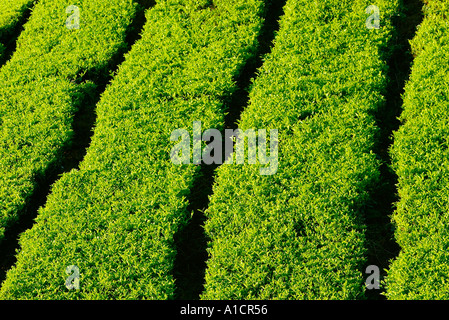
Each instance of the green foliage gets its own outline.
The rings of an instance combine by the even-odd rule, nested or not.
[[[13,55],[0,71],[0,131],[0,241],[3,240],[5,228],[15,222],[37,186],[36,181],[43,177],[50,165],[56,165],[64,149],[70,142],[74,114],[79,106],[81,96],[88,93],[95,86],[91,83],[82,81],[82,75],[91,70],[96,70],[97,74],[107,74],[105,67],[111,59],[125,44],[126,29],[129,25],[135,13],[136,4],[128,0],[117,0],[108,2],[93,0],[77,1],[78,5],[82,8],[82,27],[78,30],[69,30],[64,26],[67,15],[65,9],[72,1],[42,0],[34,8],[32,14],[17,42],[17,48]]]
[[[449,113],[447,108],[449,79],[449,53],[449,32],[447,16],[448,1],[427,1],[427,5],[423,7],[424,19],[411,43],[415,58],[410,77],[405,87],[403,111],[401,115],[402,126],[394,134],[394,143],[390,151],[393,162],[393,167],[398,177],[398,186],[399,198],[393,217],[396,229],[394,234],[401,249],[400,255],[392,262],[385,281],[387,289],[386,296],[390,299],[449,299],[449,286],[446,279],[449,269],[447,225],[449,221],[448,207],[449,203],[448,193],[449,179],[449,154],[448,143],[449,129],[448,125]]]
[[[171,299],[174,294],[173,264],[175,255],[173,236],[189,217],[186,198],[199,168],[193,165],[173,165],[170,159],[170,151],[174,144],[170,139],[171,131],[181,128],[191,128],[193,121],[201,121],[204,128],[222,128],[224,115],[222,97],[229,96],[235,89],[234,78],[238,75],[245,61],[255,53],[256,39],[261,27],[264,4],[261,0],[226,0],[214,1],[214,6],[207,5],[210,1],[178,0],[161,0],[145,14],[147,20],[140,40],[133,46],[97,105],[97,119],[91,144],[79,169],[70,171],[54,184],[45,207],[40,209],[35,225],[20,236],[21,251],[17,254],[17,263],[9,272],[0,292],[0,299]],[[64,271],[69,264],[80,268],[80,290],[67,290],[64,284],[67,277]]]
[[[126,31],[129,27],[135,14],[137,5],[136,1],[126,0],[116,0],[109,2],[94,0],[76,1],[76,5],[80,8],[80,29],[68,29],[65,25],[67,17],[66,8],[75,2],[68,0],[59,1],[51,0],[42,0],[34,8],[31,16],[17,42],[17,48],[10,60],[2,69],[0,76],[0,82],[12,81],[17,84],[27,83],[41,78],[54,77],[79,82],[85,73],[98,74],[108,71],[108,64],[118,53],[122,53],[127,45],[125,41]]]
[[[20,24],[26,10],[30,8],[34,4],[35,0],[4,0],[0,2],[0,61],[2,61],[2,57],[5,49],[5,45],[9,42],[12,35],[14,31],[18,26]]]
[[[37,176],[56,158],[58,150],[70,139],[71,133],[70,127],[73,112],[72,97],[75,91],[75,86],[63,80],[55,79],[45,79],[20,86],[2,86],[0,90],[0,113],[1,117],[0,144],[0,238],[1,241],[6,227],[16,220],[20,211],[23,207],[34,190],[34,182]]]
[[[14,29],[19,22],[21,17],[26,10],[32,6],[32,4],[36,2],[36,0],[4,0],[0,2],[0,39],[5,40],[10,34],[12,29]]]
[[[279,129],[279,170],[275,175],[261,176],[257,165],[222,165],[218,170],[218,175],[206,215],[205,229],[210,240],[203,299],[349,299],[364,298],[364,266],[366,262],[364,211],[369,195],[379,180],[379,161],[372,152],[378,132],[373,113],[384,103],[383,93],[386,87],[386,63],[381,51],[388,43],[392,30],[390,19],[398,10],[397,1],[377,1],[381,14],[381,30],[368,30],[365,25],[367,1],[335,1],[287,0],[272,52],[268,55],[252,86],[249,105],[242,115],[239,127],[243,129]]]

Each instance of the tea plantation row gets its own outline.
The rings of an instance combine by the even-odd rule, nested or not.
[[[373,115],[383,102],[382,94],[386,88],[386,48],[393,29],[388,18],[398,11],[398,1],[375,1],[383,15],[381,29],[367,29],[365,25],[367,1],[303,0],[288,0],[272,52],[266,59],[252,87],[249,106],[242,114],[239,126],[243,130],[251,128],[277,128],[279,132],[279,169],[275,175],[260,176],[258,165],[220,166],[209,207],[206,212],[206,230],[211,242],[209,248],[210,258],[207,263],[204,299],[363,299],[365,288],[366,245],[364,215],[369,196],[379,179],[379,163],[373,151],[378,131]]]
[[[17,49],[9,61],[0,69],[0,121],[0,242],[6,228],[17,220],[37,186],[37,182],[45,173],[52,164],[56,166],[65,147],[69,145],[73,133],[72,128],[74,115],[80,103],[82,96],[94,92],[95,83],[80,80],[86,72],[101,74],[109,71],[105,67],[117,52],[124,49],[126,32],[136,12],[136,3],[128,0],[116,0],[107,2],[96,0],[84,0],[83,23],[83,30],[68,30],[65,26],[66,14],[65,9],[70,1],[47,0],[39,2],[34,8],[31,16],[17,42]],[[110,18],[117,15],[115,20]]]
[[[449,215],[448,211],[449,205],[449,151],[448,147],[449,127],[448,91],[449,81],[449,53],[449,29],[447,15],[449,8],[449,1],[426,1],[423,20],[411,44],[415,58],[412,68],[410,78],[405,87],[403,112],[401,116],[402,125],[394,136],[394,142],[391,152],[393,167],[398,177],[398,186],[399,198],[393,218],[396,228],[395,239],[401,247],[401,253],[390,266],[386,282],[388,299],[449,299],[449,286],[446,278],[449,273],[448,255],[449,237],[448,231]]]
[[[226,101],[237,89],[235,79],[242,75],[244,63],[255,57],[269,0],[159,0],[145,13],[146,21],[139,40],[135,43],[116,72],[110,73],[120,55],[130,49],[127,41],[134,19],[144,9],[138,0],[76,0],[76,5],[81,8],[80,29],[66,29],[66,7],[74,4],[71,0],[1,1],[0,6],[0,57],[12,32],[32,5],[33,11],[17,41],[16,51],[0,71],[0,244],[7,229],[19,220],[49,170],[62,164],[63,153],[74,143],[74,119],[88,96],[100,95],[96,80],[114,76],[95,107],[97,116],[90,145],[80,167],[64,174],[53,184],[45,205],[40,208],[33,227],[20,235],[20,251],[0,290],[0,299],[174,299],[176,288],[174,263],[177,252],[173,237],[189,222],[188,200],[194,181],[200,178],[200,166],[173,164],[170,158],[172,130],[185,128],[192,134],[192,122],[201,121],[203,128],[224,129]],[[381,14],[381,29],[367,29],[365,8],[373,3],[366,0],[343,1],[331,0],[287,0],[273,47],[252,83],[248,103],[239,120],[239,129],[278,129],[278,171],[272,175],[260,175],[261,164],[222,165],[217,171],[204,227],[209,240],[203,299],[365,299],[364,269],[367,265],[366,210],[373,205],[371,197],[380,180],[381,159],[373,152],[379,142],[380,130],[374,116],[385,103],[390,40],[395,31],[390,19],[400,13],[401,1],[375,0]],[[416,58],[405,91],[401,128],[395,134],[391,155],[398,178],[399,201],[393,218],[401,254],[391,265],[385,283],[387,298],[447,298],[449,290],[443,279],[448,272],[446,253],[448,238],[445,225],[447,218],[447,115],[445,109],[447,81],[447,1],[428,0],[425,7],[426,16],[412,45]],[[68,290],[64,285],[69,264],[80,268],[81,290]]]
[[[6,45],[9,44],[10,40],[13,36],[14,32],[22,21],[25,15],[26,10],[30,8],[35,1],[36,0],[4,0],[0,2],[0,61],[4,60],[3,59],[3,54],[5,53]]]
[[[199,167],[186,165],[176,166],[170,161],[171,131],[180,128],[190,128],[193,121],[201,121],[205,128],[222,128],[224,115],[222,97],[230,95],[236,88],[234,81],[246,60],[254,55],[265,6],[262,0],[227,0],[210,2],[188,0],[178,1],[160,0],[146,15],[147,20],[141,38],[132,48],[96,107],[97,117],[91,144],[79,169],[65,174],[53,186],[45,206],[40,210],[34,226],[20,237],[21,248],[16,265],[9,271],[0,293],[0,298],[61,299],[73,298],[94,299],[168,299],[174,296],[173,262],[176,253],[173,241],[174,234],[183,226],[189,217],[186,198]],[[64,272],[67,265],[76,265],[80,269],[82,290],[68,291],[63,284],[67,276]],[[102,12],[93,9],[93,1],[83,1],[84,14]],[[100,29],[99,35],[111,33]],[[85,33],[81,25],[79,33]],[[90,50],[104,50],[98,47]]]

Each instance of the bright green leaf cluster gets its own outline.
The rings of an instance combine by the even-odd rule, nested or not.
[[[12,28],[16,25],[25,11],[32,6],[32,4],[36,2],[36,0],[3,0],[0,4],[0,37],[2,38],[9,33]]]
[[[409,79],[405,86],[403,111],[401,115],[402,126],[394,133],[394,143],[390,151],[393,162],[393,167],[398,177],[398,189],[399,197],[393,217],[396,239],[401,248],[400,254],[392,263],[385,282],[387,289],[386,296],[390,299],[449,299],[449,284],[447,278],[449,271],[449,258],[448,254],[449,240],[448,228],[449,218],[449,118],[448,99],[449,77],[449,30],[448,19],[449,1],[433,1],[427,1],[423,8],[424,19],[411,43],[415,58]]]
[[[182,128],[191,129],[193,121],[201,121],[204,128],[222,128],[224,112],[223,97],[229,96],[236,88],[234,81],[247,59],[254,55],[265,6],[262,0],[217,0],[212,4],[206,0],[161,0],[145,14],[147,20],[141,37],[126,56],[114,79],[103,94],[97,108],[97,119],[91,144],[79,169],[70,171],[54,184],[45,207],[40,209],[35,225],[20,237],[21,250],[17,257],[17,263],[8,273],[0,293],[0,299],[168,299],[174,296],[173,264],[176,252],[173,241],[174,235],[189,217],[186,199],[199,167],[192,165],[174,165],[170,159],[170,151],[174,144],[169,138],[173,130]],[[70,291],[65,286],[65,268],[74,264],[80,269],[80,289]]]
[[[399,10],[397,1],[376,1],[381,13],[381,29],[369,31],[365,25],[365,9],[371,1],[307,0],[287,0],[274,45],[252,86],[249,105],[241,116],[240,129],[279,129],[279,171],[271,176],[260,176],[258,165],[220,166],[207,212],[205,228],[210,239],[205,288],[202,299],[351,299],[362,298],[364,294],[364,267],[366,256],[364,209],[369,201],[369,195],[379,180],[379,162],[373,152],[378,131],[373,114],[384,102],[383,93],[386,87],[386,47],[392,33],[390,18]]]
[[[37,0],[2,0],[0,3],[0,61],[4,51],[6,43],[8,42],[13,32],[21,21],[24,15],[25,11],[29,9]]]

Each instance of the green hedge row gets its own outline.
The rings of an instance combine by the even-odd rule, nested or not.
[[[175,143],[170,141],[171,131],[184,127],[192,132],[193,121],[201,121],[203,128],[222,128],[224,119],[223,97],[228,96],[236,89],[233,79],[239,74],[245,61],[254,55],[265,6],[262,0],[218,0],[213,2],[206,0],[160,0],[146,15],[147,20],[141,38],[127,55],[116,76],[103,94],[97,106],[98,116],[91,144],[79,170],[72,170],[54,184],[45,207],[40,209],[35,225],[20,237],[21,250],[17,256],[17,263],[8,273],[0,292],[0,299],[43,299],[168,299],[174,297],[175,286],[173,274],[173,265],[176,252],[173,241],[174,235],[189,218],[186,196],[200,167],[193,165],[174,165],[170,159],[170,152]],[[80,290],[67,290],[65,268],[74,264],[80,269]]]
[[[34,8],[31,16],[17,42],[17,48],[10,60],[3,68],[0,74],[0,82],[13,81],[17,84],[27,83],[34,80],[50,77],[57,77],[78,82],[87,71],[92,76],[99,75],[108,69],[111,59],[119,53],[123,53],[128,46],[124,40],[127,30],[130,26],[138,6],[137,1],[127,0],[108,2],[96,0],[63,1],[47,0],[41,0]],[[70,5],[76,5],[80,10],[80,29],[70,29],[66,27],[66,20],[71,15],[65,12]]]
[[[210,240],[209,245],[205,288],[201,299],[355,299],[364,297],[366,256],[364,213],[370,198],[370,194],[379,180],[379,161],[373,151],[379,132],[373,115],[383,103],[387,81],[386,70],[387,45],[392,33],[390,18],[398,12],[398,1],[379,0],[374,3],[380,8],[381,29],[368,29],[365,24],[367,17],[365,10],[371,1],[305,0],[287,0],[272,52],[268,55],[252,86],[249,105],[243,113],[238,126],[242,129],[279,129],[278,151],[279,165],[277,173],[270,175],[261,175],[258,170],[265,165],[222,165],[218,170],[218,175],[206,214],[205,229]]]
[[[10,30],[14,28],[17,23],[19,22],[20,18],[24,13],[28,9],[37,1],[35,0],[3,0],[0,4],[0,37],[3,38],[11,32]]]
[[[449,218],[449,151],[448,147],[449,127],[448,93],[449,79],[449,38],[448,13],[449,1],[438,1],[430,0],[423,6],[424,18],[415,37],[411,42],[412,50],[415,56],[410,77],[405,87],[403,111],[400,118],[403,125],[394,134],[394,144],[390,150],[394,169],[398,177],[398,187],[399,197],[393,217],[396,239],[401,248],[399,256],[392,262],[386,278],[386,296],[390,299],[449,299],[449,285],[446,278],[449,273],[449,258],[447,253],[449,244],[448,228]]]
[[[29,9],[37,0],[4,0],[0,2],[0,62],[5,48],[5,44],[9,42],[10,37],[12,36],[13,32],[21,21],[24,15],[25,11]]]
[[[80,29],[69,30],[65,25],[67,17],[66,7],[74,2],[70,0],[41,0],[34,8],[31,16],[17,42],[17,48],[13,55],[0,71],[0,242],[4,237],[5,229],[18,219],[38,185],[37,181],[41,179],[51,165],[56,166],[65,147],[69,146],[73,132],[72,127],[74,115],[81,103],[83,96],[94,92],[95,84],[91,82],[84,82],[82,78],[86,71],[96,75],[107,74],[107,66],[116,53],[126,47],[125,40],[126,32],[136,12],[136,2],[128,0],[116,0],[107,2],[99,0],[75,1],[81,9]]]

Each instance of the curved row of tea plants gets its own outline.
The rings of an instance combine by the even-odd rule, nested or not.
[[[27,10],[38,0],[3,0],[0,4],[0,36],[3,40],[15,27],[20,20],[26,10]]]
[[[14,31],[18,26],[21,22],[25,13],[37,0],[4,0],[0,2],[0,61],[2,61],[2,55],[4,52],[6,43],[9,41]]]
[[[127,0],[116,0],[112,1],[92,0],[76,1],[81,11],[79,29],[69,29],[64,25],[68,16],[65,9],[73,2],[68,0],[45,0],[35,5],[31,16],[17,42],[17,48],[11,58],[0,71],[0,242],[4,237],[5,229],[18,219],[38,185],[37,181],[44,176],[50,165],[56,166],[63,149],[71,142],[73,118],[83,96],[95,92],[95,83],[82,81],[83,76],[87,71],[98,76],[108,72],[107,66],[116,54],[126,47],[125,40],[126,33],[136,12],[137,3]]]
[[[403,124],[394,135],[394,143],[390,151],[393,162],[393,167],[398,177],[398,186],[399,198],[393,217],[396,229],[395,234],[396,239],[401,248],[401,252],[391,265],[386,280],[386,296],[390,299],[449,299],[449,286],[447,280],[449,269],[448,247],[449,243],[448,229],[449,217],[449,150],[448,146],[449,128],[448,90],[449,84],[449,30],[447,14],[449,9],[449,1],[426,1],[424,8],[424,19],[411,43],[415,58],[410,77],[405,87],[403,112],[400,118]]]
[[[390,17],[396,13],[399,5],[396,1],[375,1],[381,12],[381,29],[367,29],[365,9],[371,3],[362,0],[352,1],[325,0],[321,1],[288,0],[272,52],[267,57],[252,87],[249,105],[242,115],[239,125],[241,129],[279,129],[278,171],[271,175],[261,175],[259,169],[262,165],[222,165],[219,169],[209,207],[206,211],[205,229],[210,240],[203,299],[355,299],[364,297],[364,266],[366,262],[366,248],[364,210],[370,201],[370,194],[379,180],[379,161],[373,151],[378,131],[373,114],[384,102],[383,94],[386,87],[386,48],[392,32]]]
[[[134,299],[138,298],[159,299],[173,298],[175,287],[173,272],[175,249],[173,241],[174,234],[189,218],[186,198],[199,167],[192,165],[174,165],[170,159],[170,151],[174,144],[170,139],[171,131],[181,128],[191,129],[193,121],[201,121],[204,128],[222,128],[224,115],[222,98],[231,94],[235,89],[234,79],[247,59],[255,54],[257,36],[261,28],[264,5],[263,0],[216,0],[213,4],[206,0],[161,0],[146,13],[147,20],[140,40],[136,42],[97,105],[98,116],[91,144],[79,169],[70,171],[54,184],[45,207],[40,209],[35,225],[20,237],[21,250],[17,257],[17,263],[8,273],[0,293],[0,298],[51,299]],[[65,286],[65,268],[74,264],[80,269],[80,289],[70,291]]]

